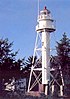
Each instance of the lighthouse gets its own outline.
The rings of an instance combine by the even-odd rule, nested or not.
[[[36,28],[37,35],[35,44],[34,53],[34,57],[37,56],[37,58],[40,58],[38,59],[42,58],[42,62],[41,60],[42,64],[43,65],[39,68],[36,67],[38,66],[34,66],[32,65],[31,71],[30,75],[28,88],[28,92],[32,89],[35,84],[36,86],[36,82],[39,83],[40,81],[40,75],[41,73],[41,82],[43,86],[44,84],[45,88],[45,94],[48,94],[48,87],[50,80],[50,33],[53,33],[56,29],[55,28],[54,21],[51,16],[51,12],[48,10],[46,6],[45,6],[43,10],[41,11],[40,12],[38,16]],[[32,75],[34,75],[36,79],[32,86],[31,88],[31,84],[29,83],[31,83]],[[37,73],[37,75],[35,74],[38,70],[40,72],[39,76]]]
[[[42,84],[48,84],[48,81],[50,81],[50,74],[49,76],[50,72],[50,63],[49,65],[50,61],[50,33],[55,31],[55,28],[53,24],[54,21],[51,17],[51,13],[50,12],[46,7],[45,5],[44,10],[41,11],[39,16],[38,17],[38,23],[36,27],[36,31],[39,33],[41,33],[42,37],[42,41],[41,39],[42,45]]]

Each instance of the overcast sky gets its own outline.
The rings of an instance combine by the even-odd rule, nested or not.
[[[13,46],[13,51],[19,50],[19,54],[18,54],[17,58],[29,57],[29,56],[33,55],[34,44],[35,42],[36,34],[35,27],[37,23],[38,6],[38,0],[0,0],[0,38],[8,38],[10,42],[14,41]],[[47,7],[51,12],[54,20],[56,20],[56,29],[55,34],[53,32],[51,35],[51,44],[52,46],[50,47],[54,48],[56,45],[56,43],[55,42],[60,40],[62,38],[62,34],[65,32],[66,32],[68,37],[70,38],[70,0],[40,0],[40,10],[41,10],[45,7],[43,6],[47,6]],[[55,35],[55,37],[53,36]]]

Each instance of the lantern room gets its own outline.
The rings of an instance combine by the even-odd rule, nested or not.
[[[46,8],[46,5],[42,11],[41,10],[39,16],[38,17],[38,21],[37,19],[38,23],[36,27],[36,31],[39,32],[43,32],[44,30],[44,29],[48,32],[54,32],[55,30],[55,26],[54,21],[51,16],[51,12]]]

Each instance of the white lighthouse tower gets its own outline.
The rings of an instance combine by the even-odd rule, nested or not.
[[[40,10],[40,14],[39,14],[37,22],[38,22],[36,28],[37,34],[35,46],[34,51],[33,61],[34,63],[34,58],[36,55],[39,60],[42,59],[41,63],[42,61],[42,66],[41,67],[37,67],[36,64],[33,64],[31,70],[29,81],[28,89],[28,93],[31,89],[32,91],[32,89],[36,84],[41,82],[44,86],[45,84],[45,94],[49,93],[48,92],[48,87],[50,79],[50,33],[55,31],[54,21],[51,16],[51,12],[45,7],[44,8],[41,12]],[[32,75],[35,76],[35,80],[32,85],[32,82],[31,84]]]
[[[41,49],[42,53],[42,84],[48,84],[48,82],[50,79],[50,74],[49,76],[50,72],[50,63],[49,65],[50,57],[50,33],[55,31],[55,28],[53,24],[54,20],[51,18],[51,14],[49,10],[45,7],[43,11],[41,11],[39,16],[38,19],[38,23],[36,27],[36,31],[39,33],[42,33],[42,40],[41,38],[42,46],[42,51]]]

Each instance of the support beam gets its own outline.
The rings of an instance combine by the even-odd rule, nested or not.
[[[60,96],[63,96],[63,86],[61,84],[60,89]]]

